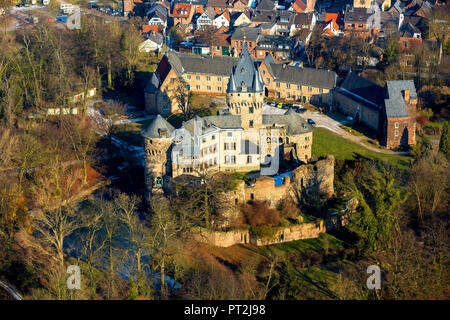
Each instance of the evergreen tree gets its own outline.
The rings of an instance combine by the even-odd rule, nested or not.
[[[450,160],[450,133],[449,126],[448,122],[446,122],[443,128],[442,134],[440,139],[439,150],[445,155],[448,160]]]

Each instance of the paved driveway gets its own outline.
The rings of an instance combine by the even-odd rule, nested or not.
[[[305,119],[312,119],[316,123],[316,127],[322,127],[327,129],[333,132],[346,139],[356,143],[374,152],[386,154],[393,154],[406,155],[410,152],[397,152],[385,149],[379,149],[375,147],[372,147],[363,142],[365,140],[369,138],[365,136],[355,136],[339,127],[342,124],[347,124],[346,120],[339,122],[324,114],[320,113],[317,111],[311,111],[309,110],[302,114]]]

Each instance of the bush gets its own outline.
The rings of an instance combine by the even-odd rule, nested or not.
[[[269,225],[275,226],[280,224],[280,215],[278,211],[270,207],[267,201],[252,201],[243,205],[241,211],[242,209],[243,216],[246,223],[252,226]]]
[[[263,225],[259,226],[252,226],[250,229],[251,234],[261,239],[273,239],[276,235],[278,230],[274,227],[266,225]]]
[[[425,116],[421,115],[416,118],[418,119],[416,119],[419,124],[423,126],[427,124],[429,121],[429,119]]]
[[[299,210],[295,202],[290,198],[285,198],[282,202],[280,207],[281,217],[286,219],[287,218],[296,219],[299,212]]]

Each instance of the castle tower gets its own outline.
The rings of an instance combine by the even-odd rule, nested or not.
[[[246,46],[244,46],[236,66],[232,71],[229,79],[226,98],[228,107],[231,114],[241,116],[241,125],[243,129],[255,129],[257,130],[262,127],[262,115],[264,92],[264,83],[258,68],[255,65],[250,55]]]
[[[171,159],[172,133],[175,129],[172,125],[165,120],[161,115],[158,115],[150,124],[143,134],[145,141],[145,179],[147,187],[153,193],[163,189],[163,177],[171,171]]]

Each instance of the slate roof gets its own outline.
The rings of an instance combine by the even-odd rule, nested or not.
[[[335,72],[333,71],[324,70],[312,68],[303,68],[292,66],[284,66],[280,64],[270,63],[266,63],[266,66],[268,66],[268,70],[274,78],[275,81],[299,84],[321,88],[331,89],[336,86],[337,76]]]
[[[311,25],[314,13],[298,13],[293,16],[292,22],[296,27],[301,26],[307,25],[309,26]]]
[[[273,1],[269,0],[261,0],[259,4],[256,6],[256,10],[266,11],[270,11],[275,10],[275,5]]]
[[[362,8],[355,8],[348,6],[346,9],[344,18],[344,22],[347,23],[368,23],[369,17],[370,17],[375,13],[374,10],[370,9]]]
[[[186,73],[192,73],[212,75],[223,76],[229,76],[233,66],[237,63],[237,58],[215,57],[206,57],[184,56],[179,56],[172,52],[169,55],[169,60],[176,73],[180,76]]]
[[[143,136],[147,138],[161,138],[161,134],[162,130],[166,130],[166,137],[171,137],[172,132],[176,129],[160,115],[158,114],[156,117],[143,132]]]
[[[262,122],[265,125],[271,125],[275,124],[279,125],[281,124],[286,126],[286,135],[293,135],[302,134],[313,131],[313,127],[299,114],[294,111],[295,110],[290,109],[289,111],[282,115],[263,115]]]
[[[256,41],[258,37],[261,32],[261,28],[259,28],[240,27],[235,30],[235,31],[231,37],[232,40],[243,40],[245,35],[245,39],[251,41]]]
[[[385,87],[386,91],[384,103],[385,103],[385,110],[387,118],[404,118],[408,117],[408,109],[403,94],[405,90],[409,90],[410,99],[417,99],[417,94],[413,80],[399,80],[395,81],[387,81]]]
[[[292,110],[290,110],[282,115],[262,115],[262,123],[265,125],[282,125],[286,126],[286,130],[288,135],[302,134],[313,131],[313,127],[299,114]],[[228,114],[226,115],[200,117],[196,117],[183,123],[182,128],[188,131],[193,135],[194,131],[195,121],[201,121],[202,129],[201,133],[205,133],[213,129],[211,125],[223,129],[242,129],[241,124],[241,115],[234,115]]]
[[[227,92],[233,93],[234,92],[262,92],[264,88],[264,83],[258,70],[248,51],[247,46],[244,46],[240,55],[238,62],[236,66],[231,73],[228,85]]]
[[[384,89],[378,84],[367,79],[359,76],[351,72],[350,71],[341,85],[339,91],[341,94],[345,95],[354,100],[358,100],[359,102],[377,109],[380,108],[383,102],[384,93]]]
[[[285,36],[275,35],[262,35],[258,38],[257,47],[258,48],[268,48],[264,46],[268,46],[269,50],[280,51],[289,51],[293,49],[295,45],[295,38]]]

